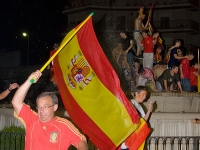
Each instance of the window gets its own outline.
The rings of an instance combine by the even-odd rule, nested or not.
[[[117,16],[116,19],[116,30],[125,30],[125,16]]]
[[[161,17],[161,21],[160,23],[161,29],[165,28],[163,29],[167,28],[170,28],[170,18],[168,17]]]

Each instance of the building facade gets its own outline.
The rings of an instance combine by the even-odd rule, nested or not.
[[[196,50],[199,48],[200,30],[200,9],[199,11],[200,5],[199,0],[133,0],[135,1],[127,0],[124,1],[120,0],[97,0],[99,1],[91,0],[70,0],[62,14],[66,15],[68,22],[65,28],[65,33],[66,33],[73,28],[82,21],[92,12],[94,12],[93,21],[94,26],[99,26],[97,25],[103,23],[104,27],[102,28],[95,28],[95,32],[109,32],[112,38],[116,36],[121,30],[125,30],[131,32],[134,30],[134,19],[137,17],[140,6],[144,6],[147,16],[150,8],[153,3],[153,12],[151,22],[155,29],[159,31],[166,47],[170,47],[175,39],[182,39],[184,42],[184,46],[189,50]]]

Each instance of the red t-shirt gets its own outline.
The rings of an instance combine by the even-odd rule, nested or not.
[[[142,39],[142,43],[144,46],[144,53],[153,53],[154,52],[153,49],[153,37],[152,36],[148,36],[148,37]]]
[[[50,57],[52,57],[55,53],[57,50],[54,49],[50,51]],[[53,68],[53,61],[52,59],[51,68]]]
[[[66,119],[58,117],[56,117],[52,120],[48,122],[41,122],[38,117],[38,114],[29,108],[29,106],[24,104],[19,114],[19,116],[16,116],[24,125],[26,129],[25,150],[67,150],[68,148],[71,144],[77,147],[77,144],[82,140],[86,141],[85,136],[81,134],[80,133],[77,128],[75,128],[73,124],[69,121]]]
[[[190,72],[190,82],[191,86],[197,86],[198,80],[197,76],[192,72],[196,72],[196,69],[193,67],[191,67],[190,70],[189,74]]]
[[[181,63],[182,65],[182,70],[184,78],[188,78],[189,80],[190,75],[189,71],[190,67],[190,61],[186,58],[182,58],[180,65]]]

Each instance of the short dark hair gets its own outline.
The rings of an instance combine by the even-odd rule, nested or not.
[[[36,101],[37,103],[38,99],[43,97],[48,96],[52,99],[53,104],[58,104],[58,98],[54,92],[45,92],[41,93],[37,98]]]
[[[173,47],[176,43],[180,42],[181,44],[181,40],[179,39],[175,39],[173,43]]]
[[[143,73],[144,72],[145,72],[144,68],[139,68],[138,73],[139,74]]]
[[[142,33],[144,33],[148,34],[148,30],[142,30]]]
[[[195,60],[196,61],[192,61],[191,64],[191,66],[193,66],[199,63]]]
[[[140,61],[138,59],[134,59],[134,63],[139,63],[140,65]]]
[[[143,91],[146,91],[147,93],[147,88],[144,86],[137,86],[134,91],[134,97],[136,94],[135,95],[136,92],[139,93]]]
[[[158,31],[153,31],[152,35],[159,33],[161,32]]]
[[[163,50],[163,47],[159,45],[158,44],[156,48],[159,49]]]
[[[174,64],[172,64],[171,69],[176,69],[174,68],[180,67],[178,65]]]
[[[195,58],[195,53],[192,51],[187,51],[186,53],[187,57],[189,55],[193,55]]]
[[[123,33],[127,36],[128,36],[128,32],[124,30],[119,32],[122,33]]]
[[[54,42],[53,48],[58,48],[59,46],[60,45],[56,42],[55,44]]]

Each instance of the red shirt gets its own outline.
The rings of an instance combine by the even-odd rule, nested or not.
[[[190,70],[190,82],[191,86],[197,86],[198,80],[197,76],[192,72],[196,72],[196,69],[193,67],[191,67]]]
[[[190,68],[190,61],[186,58],[182,58],[181,63],[180,63],[182,66],[182,71],[184,78],[188,78],[189,80],[190,76],[189,70]]]
[[[153,53],[154,52],[153,49],[153,37],[151,36],[147,36],[147,37],[142,39],[142,43],[144,46],[144,53]]]
[[[58,50],[54,49],[50,51],[50,57],[52,57],[55,53],[55,52]],[[52,61],[51,68],[53,68],[53,59]]]
[[[38,117],[38,114],[29,108],[29,106],[24,104],[19,114],[19,116],[16,116],[24,125],[26,129],[25,150],[67,150],[68,148],[71,144],[75,146],[75,148],[80,141],[81,140],[86,140],[84,135],[80,134],[80,132],[74,126],[71,122],[66,119],[58,117],[56,117],[50,121],[45,123],[40,121]]]

